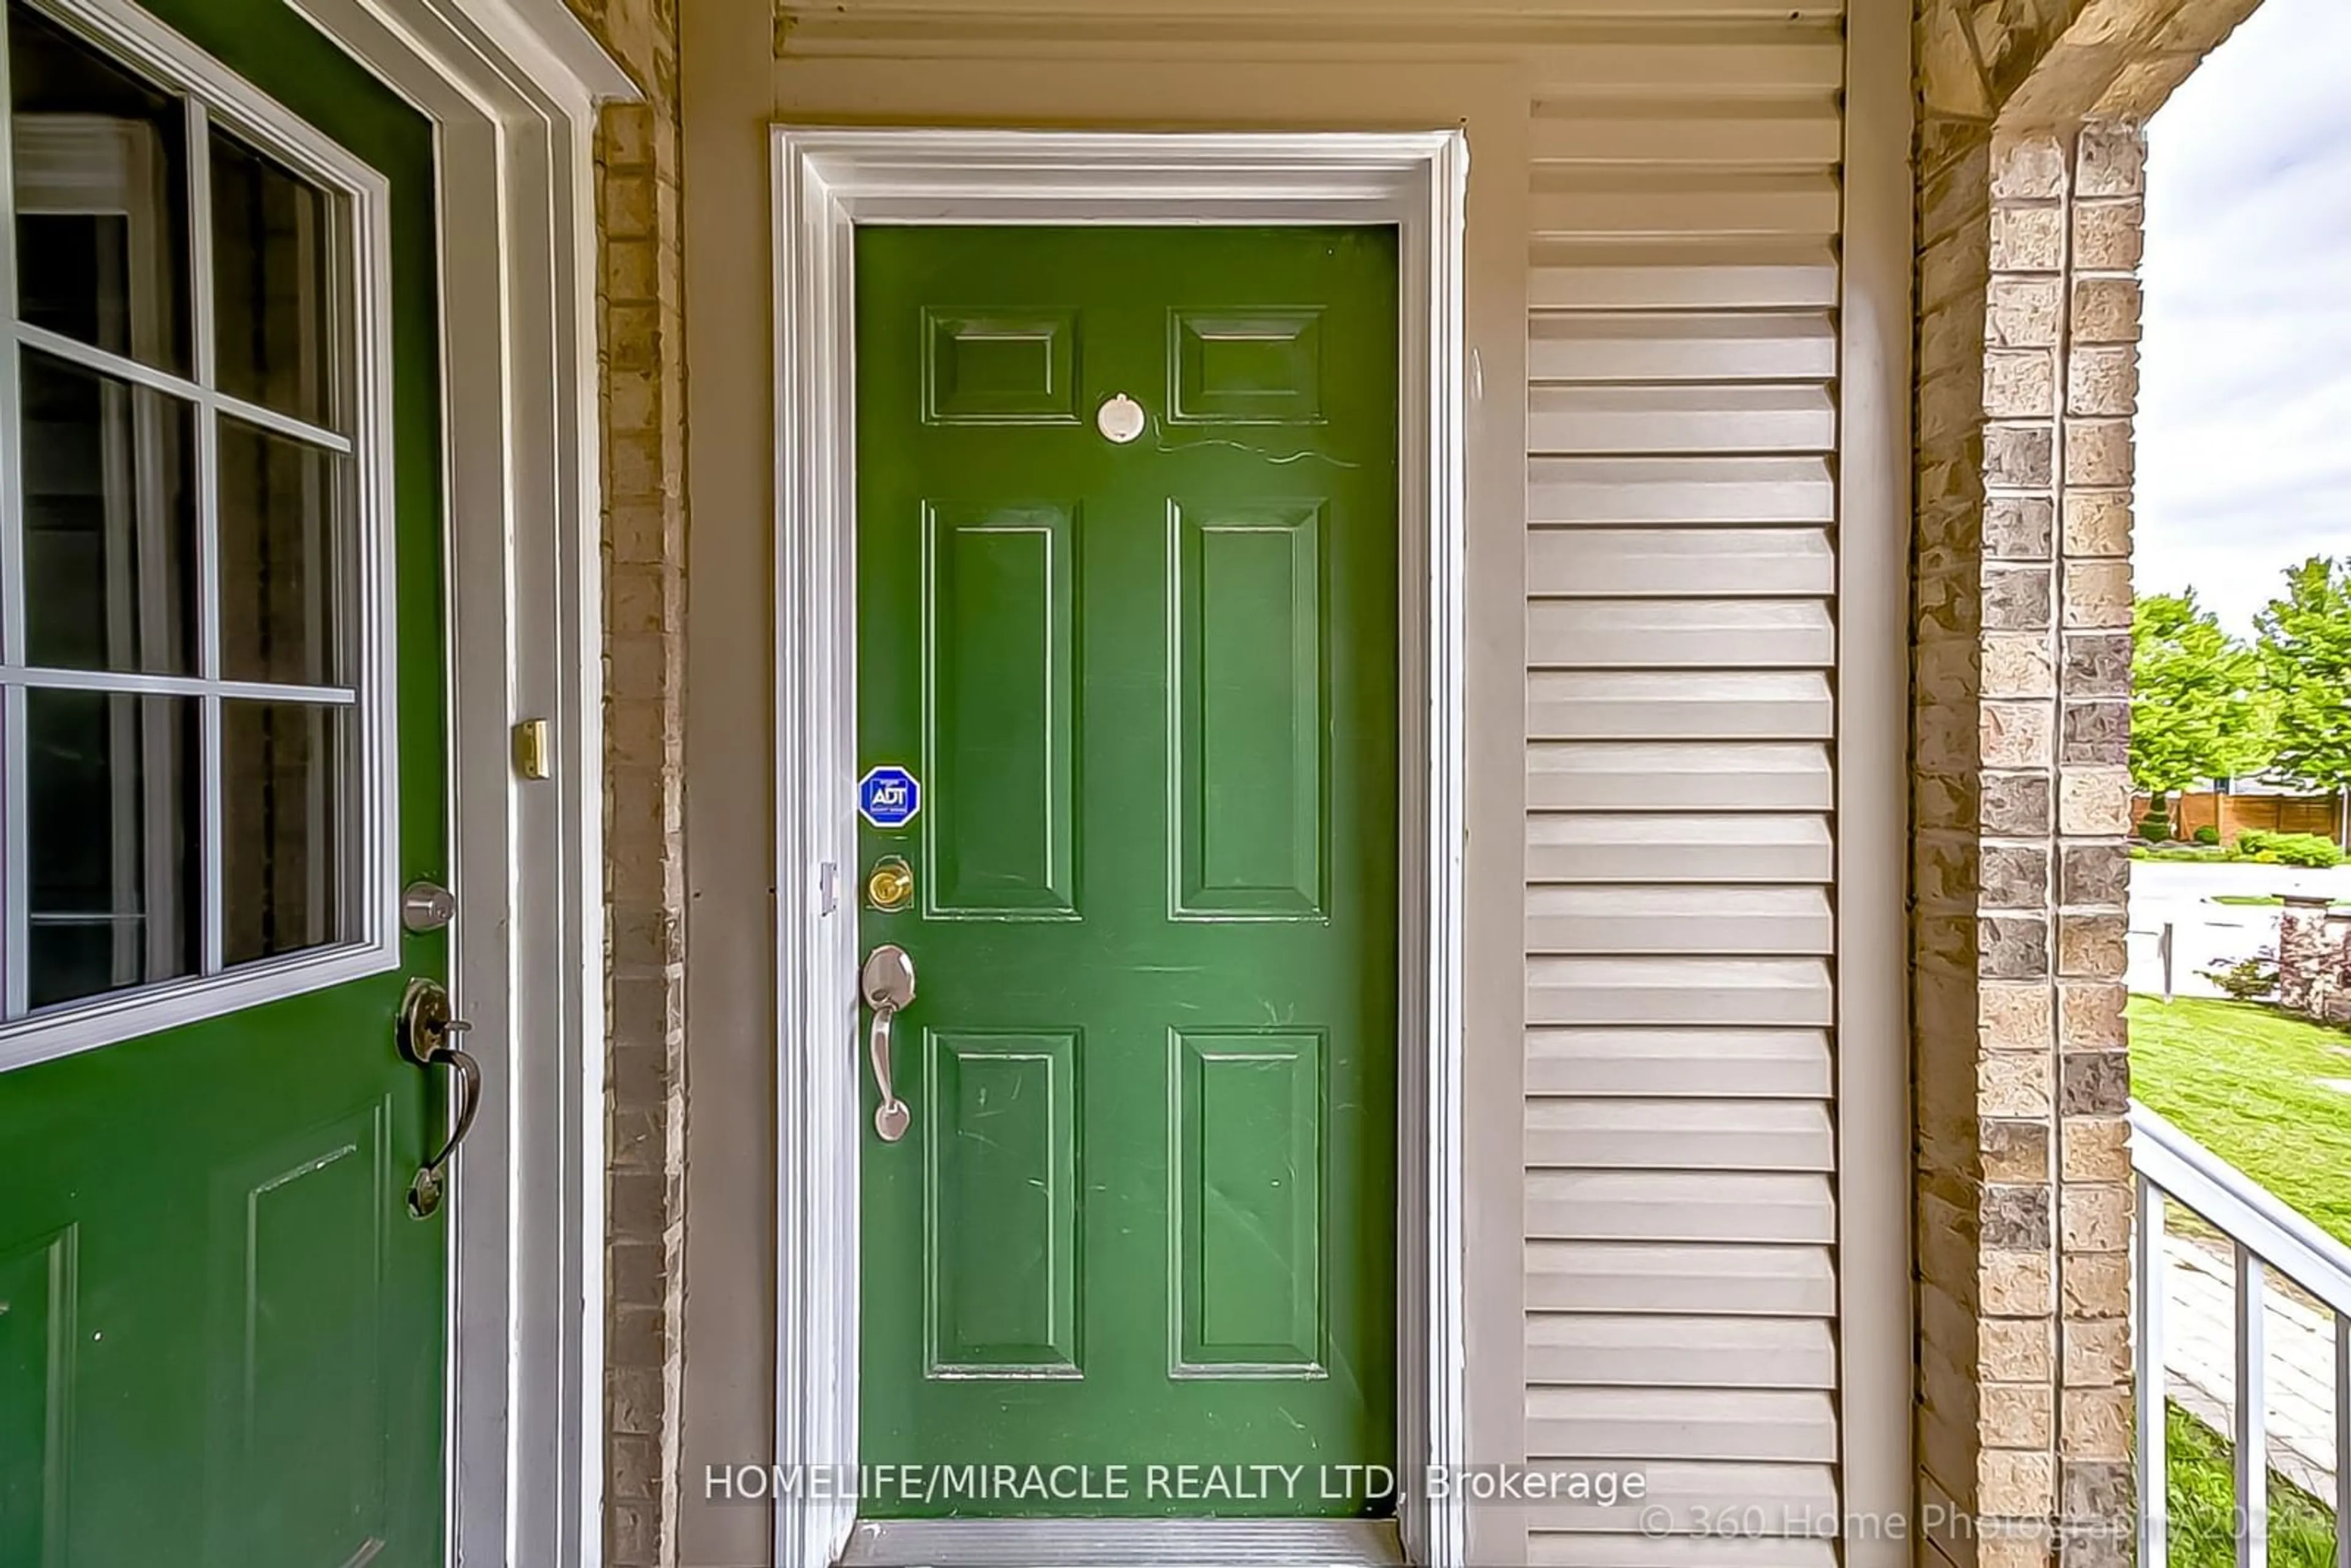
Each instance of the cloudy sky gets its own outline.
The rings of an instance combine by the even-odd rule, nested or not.
[[[2151,124],[2142,380],[2137,428],[2136,577],[2142,592],[2191,585],[2231,629],[2246,633],[2285,565],[2313,554],[2351,555],[2351,5],[2345,0],[2268,0],[2180,89]]]

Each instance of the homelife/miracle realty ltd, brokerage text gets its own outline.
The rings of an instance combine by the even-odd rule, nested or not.
[[[1368,1508],[1397,1500],[1410,1480],[1430,1500],[1459,1499],[1477,1501],[1555,1500],[1609,1507],[1647,1497],[1647,1478],[1640,1471],[1504,1466],[1432,1467],[1408,1476],[1379,1464],[1121,1463],[973,1464],[712,1465],[705,1468],[705,1499],[716,1501],[781,1500],[887,1501],[928,1505],[956,1501],[1074,1503],[1126,1501],[1350,1503]]]

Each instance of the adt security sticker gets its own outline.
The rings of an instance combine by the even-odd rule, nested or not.
[[[921,792],[918,781],[906,768],[894,765],[882,765],[870,769],[858,783],[858,812],[873,828],[884,830],[901,829],[913,820],[920,810]]]

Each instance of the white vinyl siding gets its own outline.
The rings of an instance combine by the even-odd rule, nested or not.
[[[1654,1509],[1531,1510],[1530,1561],[1585,1568],[1829,1568],[1839,1510],[1834,1071],[1836,404],[1841,53],[1834,26],[1802,17],[1728,57],[1686,23],[1656,23],[1620,72],[1592,68],[1552,78],[1535,109],[1530,250],[1528,546],[1525,1446],[1533,1462],[1643,1471]],[[1698,1521],[1728,1514],[1744,1539],[1699,1539]],[[1649,1540],[1660,1517],[1680,1534]]]

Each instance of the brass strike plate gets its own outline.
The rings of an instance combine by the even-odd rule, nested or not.
[[[551,777],[551,763],[549,722],[542,717],[521,721],[513,727],[511,738],[513,763],[518,776],[526,779],[543,780]]]
[[[865,880],[865,893],[868,907],[877,912],[888,913],[902,910],[911,904],[914,889],[914,875],[910,865],[902,856],[891,855],[877,860]]]

